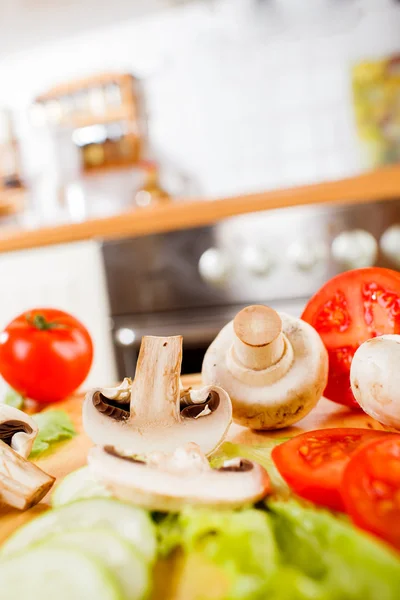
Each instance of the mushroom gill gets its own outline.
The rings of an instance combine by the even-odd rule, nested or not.
[[[180,413],[183,418],[197,418],[211,414],[218,409],[220,402],[220,396],[215,390],[211,390],[204,399],[201,396],[196,398],[196,392],[189,391],[180,397]]]
[[[18,433],[24,433],[30,435],[33,431],[32,427],[27,423],[17,420],[11,420],[0,423],[0,438],[3,442],[9,446],[11,446],[13,436]]]
[[[98,389],[93,395],[92,401],[94,406],[98,412],[103,414],[110,418],[118,421],[122,421],[129,418],[130,414],[129,403],[125,403],[117,400],[108,398]]]

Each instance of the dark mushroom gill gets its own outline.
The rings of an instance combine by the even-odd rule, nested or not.
[[[115,420],[120,421],[124,420],[129,418],[130,414],[130,404],[125,402],[125,403],[110,399],[103,395],[100,391],[96,391],[93,395],[93,400],[92,398],[93,405],[99,412]]]
[[[180,412],[183,418],[195,418],[199,416],[203,412],[206,407],[212,412],[216,411],[219,406],[220,400],[219,394],[215,391],[211,391],[207,397],[204,402],[198,403],[194,403],[191,399],[189,394],[185,395],[181,397],[180,406]]]
[[[220,467],[217,471],[224,472],[247,472],[253,469],[253,465],[250,461],[243,459],[241,459],[239,463]]]
[[[10,420],[4,422],[0,424],[0,439],[5,443],[10,446],[11,446],[12,439],[15,434],[21,432],[28,434],[32,434],[32,427],[28,424],[21,421],[15,420]]]

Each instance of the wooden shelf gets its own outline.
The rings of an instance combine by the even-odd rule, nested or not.
[[[0,188],[0,217],[5,217],[14,215],[23,211],[26,195],[26,189],[22,188],[6,189]]]
[[[400,198],[400,164],[361,174],[352,178],[299,187],[213,200],[177,200],[147,208],[137,209],[107,218],[92,219],[81,223],[67,224],[33,230],[5,229],[0,233],[0,252],[4,252],[91,239],[102,239],[106,240],[138,236],[205,225],[226,218],[240,214],[286,207],[325,203],[338,204],[362,203]]]

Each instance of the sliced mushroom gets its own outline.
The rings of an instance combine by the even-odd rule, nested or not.
[[[46,473],[33,463],[28,461],[17,453],[8,445],[4,442],[0,440],[0,501],[10,506],[21,510],[25,510],[36,504],[43,498],[53,485],[55,478]]]
[[[202,377],[205,384],[222,386],[228,393],[232,402],[234,420],[240,424],[255,429],[276,429],[286,427],[300,420],[314,407],[326,387],[328,370],[328,355],[319,335],[310,325],[301,320],[285,314],[280,314],[266,306],[250,306],[239,312],[233,321],[224,327],[210,346],[203,361]]]
[[[95,478],[100,481],[117,497],[123,500],[130,501],[151,510],[164,511],[179,511],[184,505],[205,506],[220,508],[235,508],[258,501],[270,491],[270,482],[266,471],[259,465],[243,459],[236,459],[225,464],[219,469],[212,469],[198,445],[190,443],[185,446],[178,448],[170,455],[159,452],[148,455],[145,460],[136,461],[119,453],[118,449],[107,447],[95,447],[90,450],[88,458],[89,465]]]
[[[147,336],[143,338],[140,350],[134,383],[126,378],[119,388],[93,390],[87,394],[83,408],[83,422],[85,430],[94,443],[103,446],[114,446],[136,455],[156,451],[170,452],[188,442],[195,441],[206,455],[212,452],[222,441],[226,434],[232,418],[232,408],[228,394],[221,388],[213,385],[197,390],[182,390],[180,383],[180,374],[182,355],[182,336],[158,337]]]
[[[11,447],[16,452],[25,458],[29,456],[35,439],[38,432],[38,427],[34,420],[21,410],[4,404],[0,404],[0,440]]]

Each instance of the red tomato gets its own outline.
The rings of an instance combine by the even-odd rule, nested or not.
[[[330,280],[310,299],[301,318],[311,324],[320,334],[329,354],[329,373],[328,382],[324,395],[333,401],[355,408],[359,408],[350,388],[350,365],[356,349],[366,340],[379,335],[400,333],[400,273],[383,268],[366,268],[345,272]]]
[[[400,435],[388,435],[387,439],[381,439],[371,442],[354,454],[345,469],[342,481],[341,490],[346,509],[355,524],[385,540],[400,550]]]
[[[85,327],[74,317],[60,310],[43,308],[25,312],[12,321],[0,335],[0,373],[9,385],[23,395],[39,402],[49,403],[64,399],[79,387],[89,373],[93,356],[93,348],[90,336]]]
[[[333,510],[344,510],[344,506],[340,492],[340,486],[344,469],[353,453],[363,445],[378,437],[387,436],[387,432],[366,429],[348,428],[336,428],[308,432],[299,435],[286,442],[275,447],[272,451],[272,457],[281,475],[297,495],[319,505],[327,507]]]

